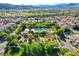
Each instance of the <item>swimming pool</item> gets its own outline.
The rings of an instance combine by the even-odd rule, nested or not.
[[[32,28],[31,30],[34,32],[42,32],[46,30],[46,28]],[[29,31],[29,28],[26,28],[25,31]]]
[[[45,28],[33,28],[32,30],[35,32],[42,32],[46,30]]]

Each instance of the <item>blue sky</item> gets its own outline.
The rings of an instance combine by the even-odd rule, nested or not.
[[[55,4],[66,3],[78,3],[79,1],[79,0],[0,0],[0,3],[7,3],[21,5],[19,4],[30,5],[38,5],[43,4],[41,5],[47,4],[51,5]]]

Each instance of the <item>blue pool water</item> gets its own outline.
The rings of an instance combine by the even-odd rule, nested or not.
[[[46,28],[33,28],[31,29],[35,32],[42,32],[46,30]],[[29,30],[29,28],[26,28],[26,30]]]
[[[41,32],[45,30],[45,28],[33,28],[35,32]]]
[[[32,28],[35,30],[45,30],[45,28]]]

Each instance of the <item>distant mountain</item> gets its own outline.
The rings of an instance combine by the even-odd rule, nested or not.
[[[1,3],[0,5],[0,9],[27,9],[34,8],[34,6],[30,5],[17,5],[7,4]]]
[[[79,7],[79,3],[69,3],[67,4],[61,4],[55,5],[52,7],[59,8],[66,8],[75,7]]]
[[[79,3],[65,3],[61,4],[51,5],[38,5],[39,8],[66,8],[75,7],[79,7]]]
[[[66,3],[53,5],[15,5],[3,3],[0,3],[0,9],[25,9],[38,8],[66,8],[75,7],[79,7],[79,3]]]

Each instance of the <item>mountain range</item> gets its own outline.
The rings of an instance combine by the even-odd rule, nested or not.
[[[0,3],[0,9],[26,9],[39,8],[58,8],[56,9],[64,8],[77,7],[79,7],[79,3],[64,3],[53,5],[16,5],[4,3]]]

